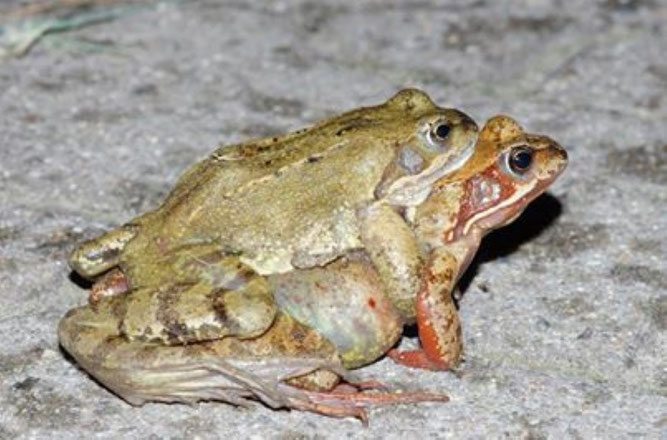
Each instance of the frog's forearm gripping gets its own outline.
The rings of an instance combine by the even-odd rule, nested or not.
[[[412,231],[405,222],[402,216],[389,205],[381,204],[368,209],[363,215],[362,240],[375,268],[380,276],[387,293],[394,306],[403,317],[409,320],[414,318],[414,294],[417,290],[421,282],[422,262],[420,248]]]

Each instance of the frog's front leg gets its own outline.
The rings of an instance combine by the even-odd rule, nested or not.
[[[400,214],[391,205],[381,203],[367,207],[359,212],[359,216],[361,223],[361,237],[365,248],[378,274],[382,280],[386,295],[390,298],[395,308],[407,322],[413,321],[415,316],[415,297],[421,283],[423,260],[422,252],[414,234]]]
[[[408,352],[389,351],[388,355],[399,363],[413,367],[438,370],[448,369],[456,366],[460,362],[462,351],[461,325],[455,305],[451,296],[461,264],[454,255],[442,247],[435,248],[426,263],[413,232],[398,213],[389,205],[381,204],[373,206],[362,214],[362,238],[373,263],[379,274],[388,295],[399,312],[407,319],[416,317],[422,349]]]
[[[422,348],[418,350],[406,351],[401,352],[396,350],[390,351],[387,355],[399,363],[411,367],[435,370],[446,370],[457,366],[461,360],[463,347],[462,342],[461,323],[451,294],[456,282],[460,266],[458,261],[454,255],[443,248],[436,248],[424,270],[423,282],[417,297],[416,305],[419,336]]]

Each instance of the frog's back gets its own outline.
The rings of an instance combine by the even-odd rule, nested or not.
[[[355,110],[321,122],[308,129],[273,138],[269,138],[220,148],[209,157],[191,168],[181,179],[161,208],[152,217],[151,234],[168,238],[172,246],[188,243],[217,241],[225,248],[248,255],[268,255],[286,265],[285,260],[299,260],[299,249],[308,249],[308,255],[322,255],[323,260],[345,248],[355,247],[358,243],[356,208],[373,200],[375,191],[390,163],[395,159],[398,145],[414,132],[415,118],[411,100],[415,91],[404,91],[383,105]],[[273,271],[274,261],[264,264],[266,271]],[[265,263],[256,263],[256,268]]]
[[[198,183],[179,195],[180,200],[175,200],[173,195],[160,212],[159,235],[175,240],[174,244],[214,240],[230,250],[248,255],[270,255],[274,261],[266,262],[267,271],[273,271],[276,264],[286,264],[299,254],[299,249],[309,249],[308,254],[320,254],[325,259],[343,249],[357,246],[356,208],[373,198],[373,190],[381,180],[384,171],[393,158],[392,144],[380,142],[374,151],[358,140],[352,139],[328,145],[326,150],[285,162],[282,155],[275,160],[283,162],[278,168],[257,168],[257,164],[250,161],[223,171],[211,173],[209,168],[204,170]],[[262,272],[258,266],[264,262],[252,265]]]
[[[283,135],[254,140],[238,144],[221,146],[207,158],[191,167],[180,179],[164,203],[161,210],[168,211],[177,205],[181,204],[193,193],[214,182],[218,191],[225,196],[232,192],[237,192],[246,185],[268,179],[273,175],[290,168],[297,169],[301,164],[319,161],[331,154],[333,150],[346,148],[351,138],[361,139],[365,148],[376,154],[384,154],[386,149],[382,143],[395,141],[397,132],[411,133],[414,119],[409,116],[432,110],[435,106],[428,96],[419,90],[407,89],[400,92],[386,102],[378,106],[355,109],[322,121],[310,127]]]

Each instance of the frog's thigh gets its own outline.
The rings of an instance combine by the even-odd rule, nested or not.
[[[414,298],[421,284],[422,260],[420,249],[412,231],[401,216],[391,206],[384,204],[378,204],[361,211],[360,216],[362,224],[362,240],[367,251],[394,305],[404,318],[413,319],[415,315]]]
[[[86,278],[92,278],[118,265],[121,253],[125,246],[136,234],[136,227],[127,225],[109,232],[98,238],[84,243],[77,247],[70,256],[69,261],[70,267],[80,275]]]
[[[266,279],[238,261],[238,257],[224,257],[217,262],[217,271],[210,265],[207,269],[208,277],[201,277],[198,282],[183,282],[166,285],[156,289],[150,288],[143,288],[130,292],[126,298],[126,312],[120,329],[128,338],[151,341],[158,340],[165,344],[178,344],[219,339],[226,336],[235,336],[241,338],[251,338],[260,335],[268,329],[275,318],[276,308],[273,296]]]
[[[384,294],[382,284],[377,274],[368,262],[349,262],[339,260],[324,267],[298,270],[283,274],[272,275],[267,277],[280,308],[299,321],[315,329],[335,345],[346,368],[355,368],[374,361],[388,351],[400,337],[402,332],[403,322],[390,301]]]
[[[131,404],[141,404],[147,401],[178,402],[193,402],[203,400],[219,400],[238,405],[246,405],[249,399],[260,400],[272,407],[291,406],[294,399],[303,398],[299,390],[285,385],[286,381],[298,384],[315,381],[321,386],[326,386],[327,381],[338,381],[337,371],[344,374],[336,357],[335,347],[312,330],[284,315],[279,315],[271,329],[258,338],[247,341],[231,338],[206,343],[172,346],[127,339],[118,333],[117,323],[120,303],[105,300],[96,311],[87,306],[70,311],[59,323],[59,336],[61,344],[81,366],[107,387]]]

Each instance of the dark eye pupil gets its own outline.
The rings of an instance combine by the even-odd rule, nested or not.
[[[511,165],[514,170],[519,171],[524,171],[529,168],[532,162],[532,155],[530,151],[524,150],[520,150],[522,151],[517,152],[511,156]]]
[[[446,139],[451,129],[449,125],[445,124],[440,124],[442,125],[439,125],[435,128],[434,132],[438,138],[442,139]]]

